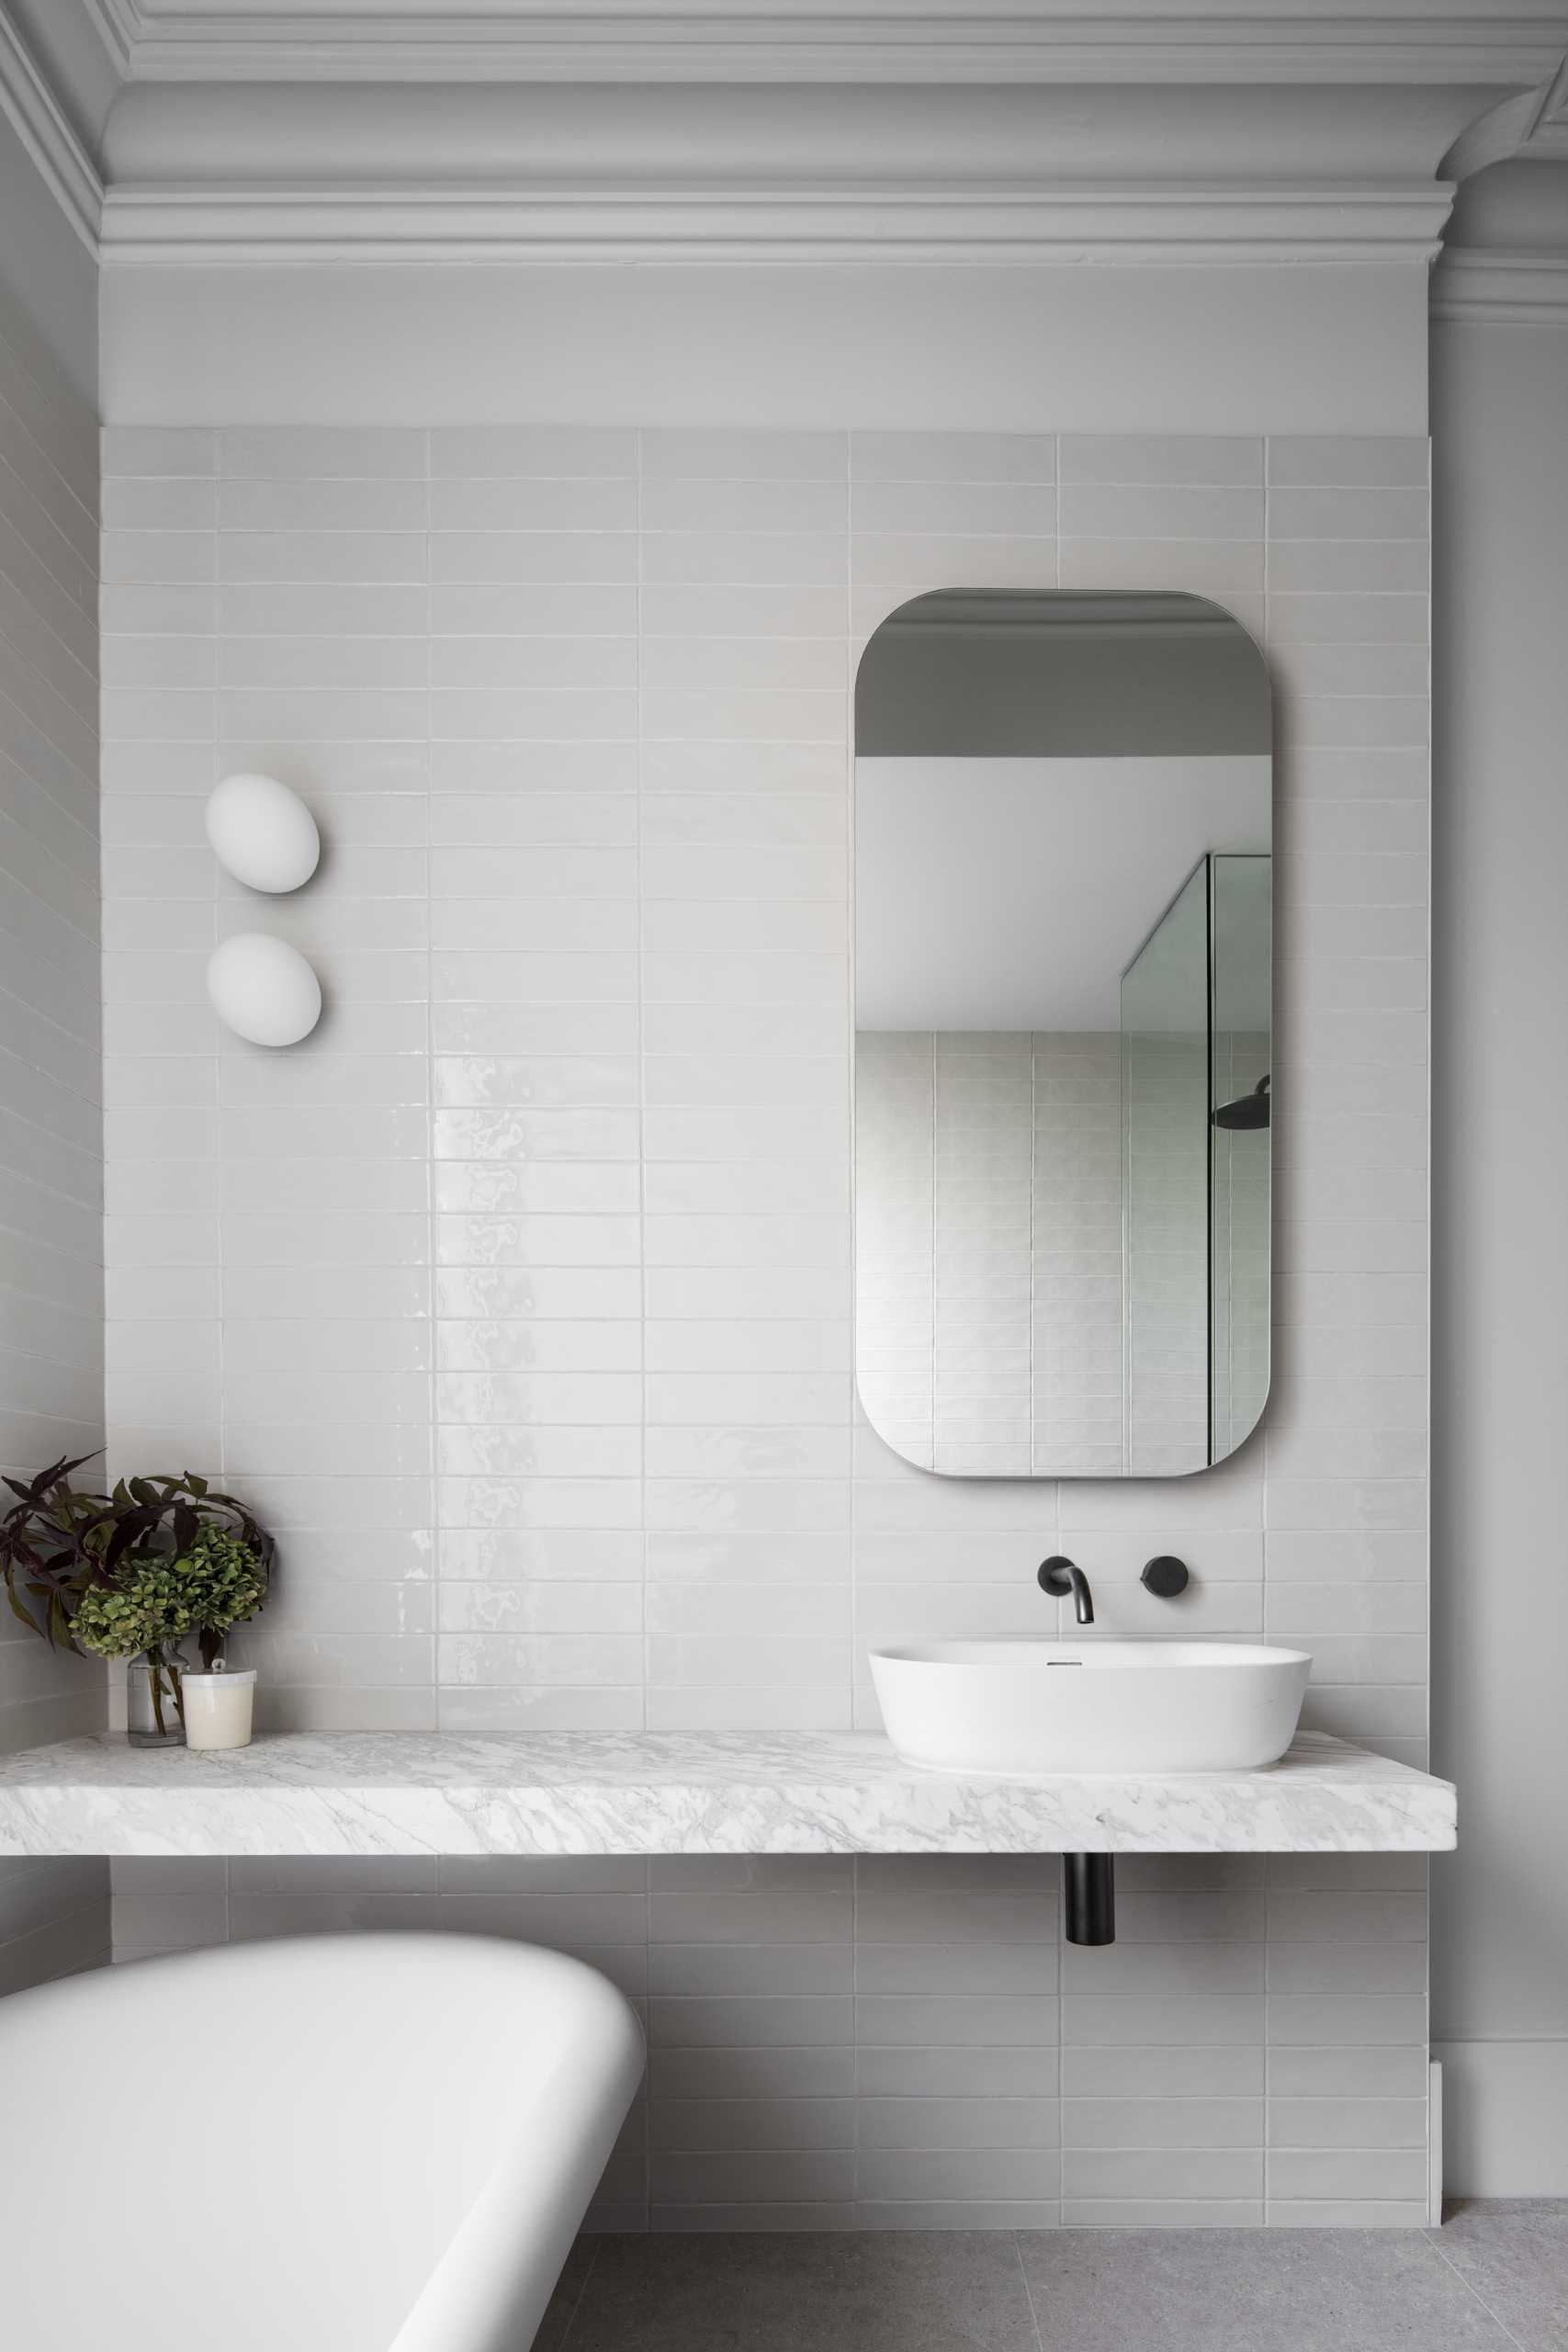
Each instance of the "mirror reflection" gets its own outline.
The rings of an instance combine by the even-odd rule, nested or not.
[[[855,1139],[856,1371],[861,1400],[876,1430],[911,1463],[956,1476],[1171,1476],[1223,1460],[1258,1423],[1269,1383],[1271,1047],[1271,729],[1269,677],[1256,646],[1234,617],[1202,598],[1173,594],[961,590],[919,597],[890,616],[869,643],[857,677],[855,727]]]

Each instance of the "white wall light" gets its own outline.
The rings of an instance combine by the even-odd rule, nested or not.
[[[264,933],[243,933],[226,938],[214,951],[207,966],[207,989],[215,1012],[231,1030],[252,1044],[272,1047],[294,1045],[310,1033],[320,1018],[322,1001],[321,985],[310,963],[291,944]]]
[[[297,890],[314,875],[321,851],[319,831],[311,813],[296,793],[274,777],[259,774],[238,773],[216,786],[207,803],[205,819],[208,839],[221,865],[236,879],[254,890],[276,894]]]

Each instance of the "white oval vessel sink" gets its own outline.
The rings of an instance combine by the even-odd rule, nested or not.
[[[1184,1773],[1247,1770],[1271,1763],[1285,1752],[1295,1734],[1311,1662],[1309,1655],[1295,1649],[1224,1643],[1101,1640],[1077,1643],[1043,1637],[932,1643],[874,1651],[870,1662],[886,1727],[895,1748],[910,1762],[945,1770],[1029,1776],[1062,1773]]]

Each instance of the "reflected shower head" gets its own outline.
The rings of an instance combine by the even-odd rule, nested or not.
[[[1229,1132],[1266,1129],[1270,1126],[1270,1077],[1265,1074],[1252,1092],[1217,1108],[1212,1114],[1213,1125]]]

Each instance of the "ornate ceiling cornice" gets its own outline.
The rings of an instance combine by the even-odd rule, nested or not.
[[[1155,186],[1111,190],[1053,187],[825,188],[813,193],[728,184],[695,188],[624,187],[608,194],[571,189],[281,189],[260,193],[198,188],[112,190],[105,210],[101,252],[105,263],[561,262],[1107,263],[1229,266],[1431,260],[1453,193],[1448,183],[1387,187]]]
[[[1424,262],[1436,251],[1452,189],[1435,176],[1438,156],[1473,108],[1475,93],[1259,88],[1054,87],[600,85],[271,85],[188,90],[133,85],[110,119],[103,243],[106,262],[556,260],[1257,263]]]
[[[1437,250],[1472,128],[1485,156],[1558,133],[1548,93],[1568,44],[1568,5],[1488,6],[1480,0],[799,0],[790,8],[758,0],[621,0],[620,6],[475,0],[468,7],[308,6],[301,0],[0,0],[0,98],[74,226],[107,264],[555,261],[1263,264],[1426,263]],[[105,118],[105,57],[119,84],[96,154],[84,144]],[[12,18],[39,29],[32,57]]]
[[[1550,75],[1566,46],[1562,7],[1342,0],[1328,8],[1301,0],[1216,0],[1206,8],[1179,0],[1011,0],[1010,6],[905,0],[797,0],[794,7],[756,0],[709,0],[682,6],[659,0],[549,6],[525,0],[459,8],[205,5],[192,0],[83,0],[118,69],[129,81],[429,80],[940,82],[1102,81],[1529,85]]]
[[[1433,277],[1431,317],[1448,322],[1568,327],[1568,254],[1460,249],[1444,254]]]
[[[72,127],[54,95],[4,11],[0,9],[0,106],[74,232],[90,251],[96,252],[105,189],[98,170]]]

